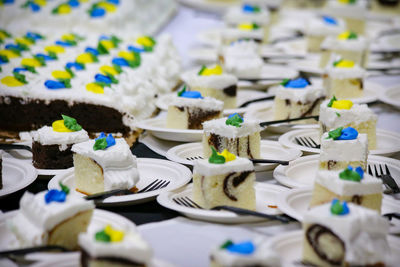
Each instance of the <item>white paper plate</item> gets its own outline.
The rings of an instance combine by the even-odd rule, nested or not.
[[[178,197],[187,197],[192,198],[192,190],[193,184],[189,184],[183,188],[170,192],[161,193],[157,198],[158,203],[163,206],[181,213],[190,218],[220,223],[246,223],[262,221],[267,219],[250,216],[240,216],[228,211],[217,211],[198,209],[186,207],[177,204],[171,199]],[[281,210],[274,208],[269,208],[268,205],[276,205],[276,198],[288,189],[281,186],[264,183],[255,183],[256,195],[256,210],[268,214],[281,214]]]
[[[139,190],[152,182],[156,179],[160,179],[170,181],[170,183],[167,187],[157,190],[149,192],[122,196],[113,196],[105,199],[101,205],[105,206],[109,206],[138,204],[150,201],[162,192],[167,192],[181,187],[189,182],[192,176],[191,171],[186,167],[180,164],[166,160],[146,158],[138,158],[138,167],[140,179],[137,185],[136,185]],[[58,175],[51,179],[48,185],[48,189],[60,189],[59,182],[61,182],[72,189],[73,194],[79,195],[83,197],[85,195],[75,191],[74,176],[74,168],[69,168],[64,174]]]
[[[237,93],[237,102],[238,106],[250,100],[266,97],[271,96],[271,94],[253,90],[238,90]],[[170,94],[166,94],[158,98],[156,102],[156,106],[162,110],[168,110],[168,107],[174,97],[176,97],[176,93],[172,93]],[[247,111],[251,106],[251,103],[249,106],[242,108],[229,109],[225,109],[223,113],[225,115],[227,115],[235,113],[239,113],[241,114]]]
[[[222,13],[228,8],[232,6],[236,5],[240,3],[240,1],[235,0],[223,1],[219,1],[199,0],[179,0],[180,3],[191,7],[197,9],[205,11]]]
[[[319,164],[319,155],[309,155],[297,159],[293,161],[287,166],[278,166],[274,171],[273,175],[276,180],[280,183],[291,188],[295,188],[313,186],[316,172],[317,172]],[[391,174],[398,184],[400,185],[400,160],[398,160],[386,157],[371,155],[369,155],[368,160],[368,164],[387,164],[390,170]]]
[[[271,248],[276,251],[281,259],[281,265],[287,267],[294,267],[307,266],[301,264],[302,255],[303,235],[303,230],[296,230],[286,233],[280,234],[274,237],[270,240]],[[388,235],[388,241],[393,257],[393,262],[398,262],[397,256],[400,255],[400,239],[396,237]]]
[[[148,132],[143,132],[139,138],[139,141],[144,144],[149,148],[156,153],[166,157],[166,154],[169,149],[175,146],[182,144],[182,142],[170,141],[160,139],[154,136]]]
[[[166,156],[169,160],[181,163],[187,165],[194,165],[194,161],[203,158],[203,150],[202,143],[198,142],[199,143],[189,143],[176,146],[172,148],[167,152]],[[294,160],[298,158],[302,155],[302,151],[295,149],[288,149],[284,147],[275,141],[261,140],[260,150],[262,159],[268,159],[285,160],[289,161]],[[279,164],[255,164],[255,171],[263,171],[270,170],[276,167]]]
[[[398,86],[396,86],[389,89],[381,91],[381,92],[379,95],[379,100],[381,100],[383,102],[393,106],[399,109],[400,109],[400,87]]]
[[[158,138],[165,140],[183,142],[192,142],[202,140],[203,130],[186,130],[178,129],[166,128],[166,117],[158,117],[155,118],[144,120],[136,123],[136,127],[146,130],[150,132]]]
[[[368,154],[377,155],[382,155],[389,156],[399,151],[400,151],[400,134],[394,132],[381,129],[376,129],[376,136],[377,148],[374,150],[370,150]],[[292,148],[296,148],[309,153],[320,153],[320,149],[313,148],[302,146],[297,143],[294,138],[297,137],[311,137],[318,145],[320,142],[319,129],[300,129],[288,132],[284,134],[279,137],[279,142],[284,146]]]
[[[36,255],[28,256],[25,258],[30,259],[34,260],[37,259],[43,259],[43,261],[30,265],[30,267],[50,267],[54,266],[61,267],[75,267],[80,266],[80,252],[71,252],[69,253],[64,253],[61,255],[53,255],[49,253],[42,255]],[[152,267],[174,267],[177,266],[162,260],[153,258],[147,266]]]
[[[3,187],[0,191],[0,197],[2,197],[15,192],[26,187],[32,183],[37,177],[37,172],[35,168],[30,164],[24,161],[8,157],[4,154],[2,162],[2,179]]]

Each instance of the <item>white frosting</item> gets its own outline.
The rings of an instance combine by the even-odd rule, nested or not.
[[[342,40],[337,38],[336,36],[327,36],[321,45],[321,49],[334,50],[346,50],[360,52],[364,50],[368,49],[368,42],[365,37],[361,36],[358,36],[357,39]]]
[[[225,56],[224,59],[224,69],[233,74],[242,78],[258,78],[260,73],[261,73],[264,62],[260,56],[243,57],[229,56]]]
[[[259,57],[259,44],[251,40],[239,40],[229,44],[231,45],[224,46],[221,48],[221,52],[224,57],[224,58],[229,57]]]
[[[345,254],[345,259],[350,265],[363,266],[368,264],[372,264],[380,262],[385,262],[390,254],[390,249],[386,239],[389,229],[389,224],[388,220],[380,216],[376,211],[359,206],[352,203],[347,203],[350,211],[348,215],[335,215],[331,214],[330,209],[331,204],[329,203],[312,208],[306,213],[302,223],[311,224],[319,224],[327,227],[340,237],[345,244],[346,253]]]
[[[368,155],[368,140],[366,134],[358,134],[357,138],[352,140],[334,140],[331,138],[327,139],[328,134],[327,132],[322,135],[321,142],[321,146],[320,161],[327,161],[331,160],[336,161],[365,161]]]
[[[202,99],[198,98],[196,99],[192,98],[180,97],[174,97],[170,104],[168,105],[171,105],[181,107],[195,107],[207,110],[215,110],[222,111],[224,103],[223,102],[213,98],[209,97],[205,97]]]
[[[343,170],[337,171],[319,170],[316,175],[315,183],[317,183],[328,189],[338,195],[343,196],[363,195],[372,194],[377,194],[382,193],[382,180],[376,178],[364,173],[363,179],[359,182],[344,180],[339,178],[339,173]]]
[[[356,65],[352,68],[339,68],[332,65],[334,64],[330,64],[326,67],[325,71],[329,76],[330,78],[337,79],[348,79],[359,78],[363,79],[366,75],[366,71],[362,68],[357,65]]]
[[[262,28],[251,30],[245,30],[237,28],[227,28],[222,31],[221,36],[224,39],[228,41],[243,39],[249,39],[262,40],[264,36],[264,31]]]
[[[235,157],[237,158],[232,161],[225,162],[224,164],[217,164],[209,163],[207,159],[199,160],[195,161],[193,172],[195,174],[199,174],[203,176],[210,176],[221,175],[233,172],[237,173],[247,171],[254,171],[254,167],[252,162],[246,158]]]
[[[359,124],[371,120],[376,121],[378,116],[374,114],[372,110],[368,108],[367,104],[353,104],[352,108],[348,110],[344,109],[338,109],[330,107],[326,107],[330,100],[326,100],[321,104],[320,109],[319,121],[330,129],[334,129],[345,126],[351,123]],[[340,118],[337,114],[336,113],[340,114]]]
[[[182,77],[183,81],[191,88],[198,88],[196,87],[205,88],[210,88],[220,90],[222,90],[230,86],[235,85],[237,84],[238,80],[236,77],[230,74],[224,73],[220,75],[212,75],[206,76],[198,75],[198,70],[196,71],[191,71],[183,74]]]
[[[322,17],[313,17],[308,20],[307,19],[305,31],[307,35],[316,36],[322,36],[337,35],[344,31],[346,28],[344,21],[340,19],[336,18],[337,24],[329,24],[324,21]]]
[[[224,20],[227,24],[238,25],[238,24],[247,22],[248,23],[255,23],[261,25],[267,25],[269,22],[269,12],[266,10],[260,7],[260,12],[256,13],[246,12],[243,11],[242,6],[236,6],[228,9],[228,10],[224,16]]]
[[[357,3],[351,4],[341,3],[341,2],[333,0],[334,1],[327,1],[327,4],[324,11],[326,13],[334,16],[345,17],[361,19],[364,19],[367,14],[367,7],[368,1],[363,0],[359,0],[355,2]]]
[[[325,96],[325,91],[323,87],[321,86],[313,85],[309,85],[304,88],[287,88],[281,85],[277,87],[276,94],[276,98],[285,99],[289,99],[290,101],[297,102],[299,101],[304,104],[306,103],[313,102],[318,99],[324,96]]]
[[[8,223],[12,231],[17,235],[19,242],[18,247],[26,247],[43,245],[47,243],[48,233],[57,225],[67,219],[81,212],[94,209],[94,205],[92,201],[88,201],[79,196],[70,193],[66,197],[66,202],[51,202],[46,205],[45,198],[46,190],[35,195],[27,192],[23,195],[20,201],[20,208],[17,213],[16,216],[9,220]]]
[[[34,141],[38,142],[43,145],[57,145],[55,144],[64,145],[73,144],[83,142],[89,139],[87,132],[83,129],[79,131],[71,132],[59,132],[53,131],[53,127],[45,126],[31,133]]]
[[[130,229],[116,229],[124,231],[124,236],[122,241],[118,242],[112,242],[108,243],[104,242],[96,241],[95,236],[96,232],[100,231],[104,229],[104,227],[101,229],[96,229],[96,231],[92,231],[85,233],[81,233],[79,236],[79,243],[80,247],[86,251],[90,256],[94,258],[101,257],[108,257],[119,258],[129,260],[133,262],[142,263],[148,266],[153,255],[152,250],[147,242],[136,232],[135,232]]]
[[[255,251],[251,254],[246,254],[232,253],[226,249],[222,249],[219,247],[214,248],[211,253],[211,255],[214,261],[221,266],[226,267],[256,266],[273,267],[281,266],[280,258],[274,249],[270,245],[269,243],[264,241],[260,239],[256,239],[253,243],[255,247]]]
[[[205,135],[209,135],[211,133],[230,138],[237,138],[250,135],[257,132],[261,132],[261,128],[258,121],[246,120],[241,124],[241,127],[238,127],[230,125],[226,125],[227,118],[219,118],[221,119],[216,119],[204,122],[203,124],[203,128]]]
[[[72,146],[71,150],[76,153],[91,158],[102,167],[104,175],[104,190],[107,191],[115,189],[130,189],[135,186],[139,179],[139,173],[137,169],[136,157],[131,152],[129,146],[123,138],[115,138],[116,144],[103,150],[94,150],[93,147],[95,140],[89,140],[85,142],[76,144]]]

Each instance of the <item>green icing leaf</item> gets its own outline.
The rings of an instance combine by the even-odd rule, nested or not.
[[[97,232],[95,235],[95,240],[101,242],[110,243],[111,241],[111,239],[109,235],[105,233],[105,231],[104,230]]]
[[[104,88],[105,87],[111,87],[111,85],[107,83],[103,82],[96,82],[94,83]]]
[[[341,117],[340,113],[336,112],[334,113],[338,116],[336,117]]]
[[[9,61],[8,57],[3,55],[0,55],[0,58],[2,62],[8,63]]]
[[[335,130],[329,131],[328,136],[326,139],[332,138],[333,140],[337,140],[341,135],[343,128],[344,127],[340,127],[336,129]]]
[[[237,114],[236,114],[233,116],[228,118],[225,123],[227,124],[225,125],[230,125],[234,126],[238,128],[241,127],[241,123],[243,123],[243,119]]]
[[[351,170],[347,168],[345,170],[339,173],[339,178],[343,180],[353,181],[355,182],[359,182],[361,181],[361,177],[360,174],[355,171]]]
[[[200,70],[199,69],[198,75],[202,75],[203,72],[206,68],[205,64],[204,66],[203,64]]]
[[[106,71],[106,75],[110,78],[112,83],[114,84],[118,84],[119,82],[113,75],[107,72]]]
[[[225,249],[230,246],[234,244],[231,240],[228,240],[220,246],[220,249]]]
[[[143,46],[143,49],[147,52],[152,52],[153,51],[153,47],[151,46]]]
[[[58,81],[62,82],[64,84],[65,88],[69,88],[73,87],[71,85],[71,80],[69,79],[58,79]]]
[[[15,72],[13,72],[14,77],[20,82],[24,84],[27,84],[28,82],[27,83],[25,75]]]
[[[29,72],[33,73],[37,73],[34,67],[32,66],[23,65],[23,67],[27,69]]]
[[[358,37],[358,35],[354,32],[351,31],[348,37],[348,40],[353,39],[357,39]]]
[[[35,55],[34,58],[38,61],[40,62],[41,66],[46,66],[45,59],[43,57],[39,57]]]
[[[261,28],[260,27],[258,24],[254,23],[253,23],[252,26],[253,26],[253,30]]]
[[[280,84],[283,86],[284,86],[291,80],[289,79],[284,79]]]
[[[113,46],[118,47],[119,43],[120,43],[123,41],[117,37],[113,35],[112,37],[111,35],[111,42],[115,45]]]
[[[105,48],[101,42],[99,42],[97,47],[97,51],[98,51],[100,55],[109,54],[109,51]]]
[[[75,75],[71,69],[66,67],[65,68],[65,69],[70,75],[72,79],[73,77],[74,79]]]
[[[261,10],[260,7],[256,6],[254,8],[253,6],[253,11],[254,13],[258,13],[262,11]]]
[[[343,207],[340,202],[341,201],[336,201],[333,205],[332,203],[330,210],[332,214],[339,215],[343,213]]]
[[[78,131],[82,129],[82,125],[81,127],[77,122],[76,119],[73,118],[62,114],[62,119],[63,117],[65,127],[73,131]]]
[[[107,147],[107,143],[106,138],[100,138],[96,140],[94,145],[93,148],[95,150],[103,150]]]
[[[73,34],[75,33],[71,34],[74,36],[75,40],[80,41],[85,40],[85,38],[77,34]]]
[[[67,194],[68,195],[70,191],[69,187],[66,186],[61,183],[63,182],[59,182],[59,186],[60,186],[62,191],[66,193],[64,194]]]
[[[9,38],[12,37],[11,34],[4,30],[0,30],[0,32],[4,35]]]
[[[19,56],[21,56],[21,50],[17,48],[11,47],[6,49],[9,50],[18,55]]]
[[[333,95],[333,96],[330,100],[327,106],[328,107],[332,107],[334,101],[337,101],[336,97]]]
[[[209,163],[218,164],[224,164],[226,160],[224,156],[220,155],[219,156],[216,150],[213,146],[211,146],[212,154],[208,161]]]
[[[338,59],[340,60],[334,61],[333,66],[337,67],[336,66],[342,61],[342,59]]]
[[[185,91],[186,93],[186,85],[183,85],[185,86],[181,89],[183,90],[178,91],[178,94],[176,95],[181,96]]]
[[[119,73],[123,72],[122,71],[122,68],[118,65],[117,64],[113,64],[113,68]]]

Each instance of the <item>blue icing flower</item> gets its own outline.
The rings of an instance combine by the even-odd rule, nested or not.
[[[356,139],[358,135],[358,131],[355,129],[351,127],[347,127],[342,130],[341,135],[336,139],[339,140],[352,140]]]
[[[39,53],[35,55],[36,57],[41,58],[46,61],[55,60],[53,57],[51,57],[48,55],[40,53]]]
[[[106,13],[105,9],[101,8],[94,8],[91,13],[91,15],[90,13],[91,17],[103,17]]]
[[[197,99],[201,99],[203,98],[200,92],[196,91],[187,91],[183,92],[180,96],[181,97],[190,98]]]
[[[29,5],[31,9],[33,12],[37,12],[40,11],[40,6],[37,4],[33,2],[30,2]]]
[[[23,50],[22,46],[18,44],[7,44],[6,46],[5,44],[5,49],[15,49],[21,51]]]
[[[98,82],[106,83],[107,84],[111,84],[112,82],[111,78],[105,75],[101,74],[96,74],[95,76],[95,80]]]
[[[13,72],[18,73],[26,71],[29,71],[25,68],[21,68],[17,67],[18,68],[14,68],[13,71]]]
[[[228,119],[235,117],[236,116],[237,116],[241,119],[243,120],[243,117],[241,116],[237,113],[234,113],[230,115],[229,114]]]
[[[105,35],[101,35],[99,38],[100,42],[102,40],[110,40],[111,38],[109,36]]]
[[[145,49],[143,48],[138,47],[130,45],[129,47],[128,45],[128,50],[131,51],[139,53],[144,52],[145,52]]]
[[[330,16],[322,16],[323,19],[325,23],[332,25],[337,25],[338,23],[336,19]]]
[[[123,58],[116,58],[112,59],[112,64],[114,64],[120,66],[129,66],[129,63]]]
[[[117,5],[119,5],[119,0],[107,0],[107,2]]]
[[[287,88],[297,88],[299,89],[304,88],[309,85],[309,83],[306,79],[302,78],[296,78],[298,79],[290,80],[284,85]]]
[[[31,32],[27,32],[26,35],[26,37],[31,38],[35,40],[42,39],[43,37],[39,34]]]
[[[69,0],[68,3],[69,6],[74,7],[78,7],[80,4],[81,3],[77,0]]]
[[[364,170],[359,166],[357,167],[356,167],[354,171],[358,173],[359,174],[361,179],[363,179],[364,175]],[[353,171],[353,167],[349,166],[348,165],[348,169],[352,171]]]
[[[52,202],[65,202],[67,194],[63,191],[57,190],[55,189],[51,189],[53,190],[49,190],[45,195],[45,203],[48,204]]]
[[[8,63],[7,58],[2,56],[0,56],[0,65],[3,64],[4,64]]]
[[[14,2],[14,0],[3,0],[2,3],[5,4],[13,4]]]
[[[96,56],[100,55],[99,54],[98,50],[94,48],[90,47],[87,47],[85,50],[85,52],[90,53]]]
[[[98,138],[94,139],[97,141],[97,140],[105,138],[107,143],[106,149],[107,148],[113,146],[116,144],[115,138],[111,135],[113,134],[109,134],[106,136],[107,135],[103,132],[101,132]]]
[[[246,13],[253,13],[254,11],[254,7],[250,5],[246,4],[245,3],[242,7],[242,11]]]
[[[226,247],[226,248],[229,252],[246,255],[249,255],[255,252],[255,248],[254,244],[250,241],[245,241],[245,242],[234,244],[232,244]]]
[[[73,45],[71,43],[59,40],[55,42],[55,44],[66,47],[70,47]]]
[[[346,201],[343,201],[342,205],[338,199],[333,199],[331,203],[331,212],[336,215],[344,215],[349,214],[350,210],[349,209]]]
[[[59,81],[49,80],[48,79],[45,83],[45,86],[49,89],[51,90],[64,89],[66,88],[64,83]]]
[[[69,62],[66,64],[66,68],[70,69],[75,68],[75,70],[83,70],[84,68],[85,67],[81,64],[74,62]]]

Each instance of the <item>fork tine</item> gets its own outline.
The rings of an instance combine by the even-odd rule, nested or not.
[[[382,175],[384,174],[382,164],[379,164],[380,172],[381,176]]]
[[[371,166],[372,165],[368,164],[368,171],[369,175],[374,176],[372,172]]]
[[[310,137],[309,138],[312,143],[314,148],[317,148],[318,146],[316,142]]]
[[[156,190],[164,188],[171,182],[169,181],[165,181],[165,180],[156,188],[152,190]]]
[[[380,177],[380,176],[377,169],[376,165],[374,164],[375,175],[376,177]]]
[[[386,163],[385,166],[386,174],[391,175],[390,171]]]
[[[157,187],[158,189],[158,186],[162,183],[163,183],[164,180],[159,180],[158,182],[149,188],[144,191],[147,192],[155,190]]]
[[[181,201],[186,204],[187,207],[195,208],[197,208],[193,205],[183,197],[182,199],[181,197]]]
[[[143,192],[152,186],[157,182],[160,180],[157,179],[155,180],[151,183],[142,189],[137,192],[138,193],[142,193]]]
[[[180,198],[173,198],[173,201],[177,204],[182,206],[186,206],[183,202],[182,203]]]
[[[301,142],[302,140],[298,139],[300,138],[295,137],[295,141],[300,145],[303,146],[305,145]]]
[[[305,142],[307,145],[305,146],[309,147],[313,147],[312,146],[311,142],[310,144],[308,139],[309,138],[305,137],[303,138]]]
[[[204,209],[200,206],[195,202],[188,197],[185,197],[185,199],[197,208],[200,209]]]

